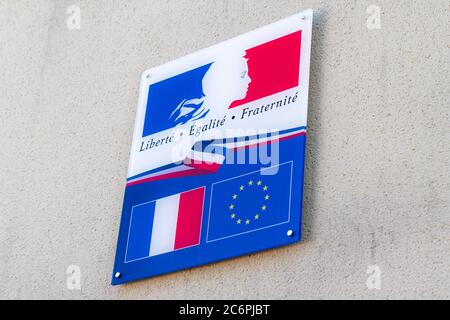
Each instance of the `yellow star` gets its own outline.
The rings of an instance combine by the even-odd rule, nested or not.
[[[264,191],[267,191],[268,189],[267,185],[266,187],[265,185],[263,188]]]
[[[250,225],[250,220],[248,218],[245,223],[248,225],[249,223]]]
[[[264,211],[265,211],[267,207],[264,205],[260,208]]]
[[[268,195],[267,194],[264,198],[265,200],[269,200],[270,196]]]
[[[252,186],[253,185],[253,181],[251,179],[248,183],[249,186]]]
[[[241,190],[239,191],[243,191],[244,190],[244,186],[242,184],[239,189]]]
[[[229,207],[230,210],[233,210],[234,209],[234,205],[232,203]]]
[[[255,220],[258,220],[260,216],[258,215],[260,214],[257,214],[254,216]]]
[[[237,224],[241,224],[241,219],[238,219],[237,222]]]
[[[235,193],[232,198],[235,200],[237,199],[237,195]]]
[[[237,216],[234,214],[235,213],[231,214],[231,218],[233,219]]]
[[[262,183],[263,182],[259,180],[257,183],[257,184],[259,187]]]

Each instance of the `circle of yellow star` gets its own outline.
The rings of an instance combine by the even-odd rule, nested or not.
[[[244,215],[238,214],[234,212],[235,208],[235,202],[238,198],[238,194],[233,192],[232,196],[233,202],[229,205],[230,213],[231,220],[235,221],[237,225],[245,224],[246,225],[250,225],[252,221],[256,221],[260,219],[262,215],[265,215],[267,210],[267,205],[262,205],[259,213],[257,213],[253,216],[248,217]],[[260,186],[263,193],[264,202],[266,201],[268,202],[271,197],[268,193],[268,186],[264,184],[261,180],[253,181],[255,180],[248,180],[247,182],[239,186],[239,191],[244,191],[247,185],[250,188],[247,190],[252,190],[250,187],[254,185]]]

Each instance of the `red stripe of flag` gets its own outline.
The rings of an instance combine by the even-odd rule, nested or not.
[[[245,56],[248,60],[248,70],[251,81],[246,98],[233,102],[229,108],[233,108],[286,90],[298,86],[299,82],[300,56],[302,32],[298,31],[287,35],[252,48],[246,50]]]
[[[180,194],[179,210],[178,215],[174,248],[175,250],[195,245],[199,243],[200,239],[200,232],[203,207],[204,193],[204,187],[197,189]]]

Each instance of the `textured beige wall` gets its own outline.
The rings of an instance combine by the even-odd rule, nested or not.
[[[122,0],[85,1],[77,0],[0,0],[0,298],[377,298],[450,298],[450,225],[449,34],[449,0],[379,0],[293,1]],[[110,283],[127,166],[138,95],[139,77],[142,71],[311,7],[315,9],[309,113],[309,130],[304,205],[304,243],[113,288]],[[66,289],[66,268],[72,264],[79,265],[82,273],[81,291]],[[371,3],[381,7],[381,30],[368,30],[366,9]],[[73,3],[81,8],[81,30],[68,30],[66,8]],[[378,265],[381,271],[381,290],[367,290],[368,265]]]

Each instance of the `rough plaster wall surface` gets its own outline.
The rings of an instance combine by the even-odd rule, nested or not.
[[[0,7],[0,188],[0,298],[123,298],[156,299],[179,298],[289,298],[361,298],[365,299],[424,298],[450,298],[450,221],[449,40],[449,0],[388,0],[284,1],[250,0],[241,1],[173,0],[144,1],[138,0],[47,0],[0,0]],[[139,78],[142,71],[309,8],[315,9],[313,35],[309,111],[309,127],[304,202],[303,243],[117,287],[110,285],[127,166],[138,95]],[[81,290],[67,290],[65,271],[71,263],[81,267]],[[81,8],[81,30],[68,30],[66,8],[73,3]],[[369,290],[366,285],[368,265],[378,265],[381,271],[381,290]],[[366,25],[368,5],[377,4],[381,10],[381,29],[369,30]]]

